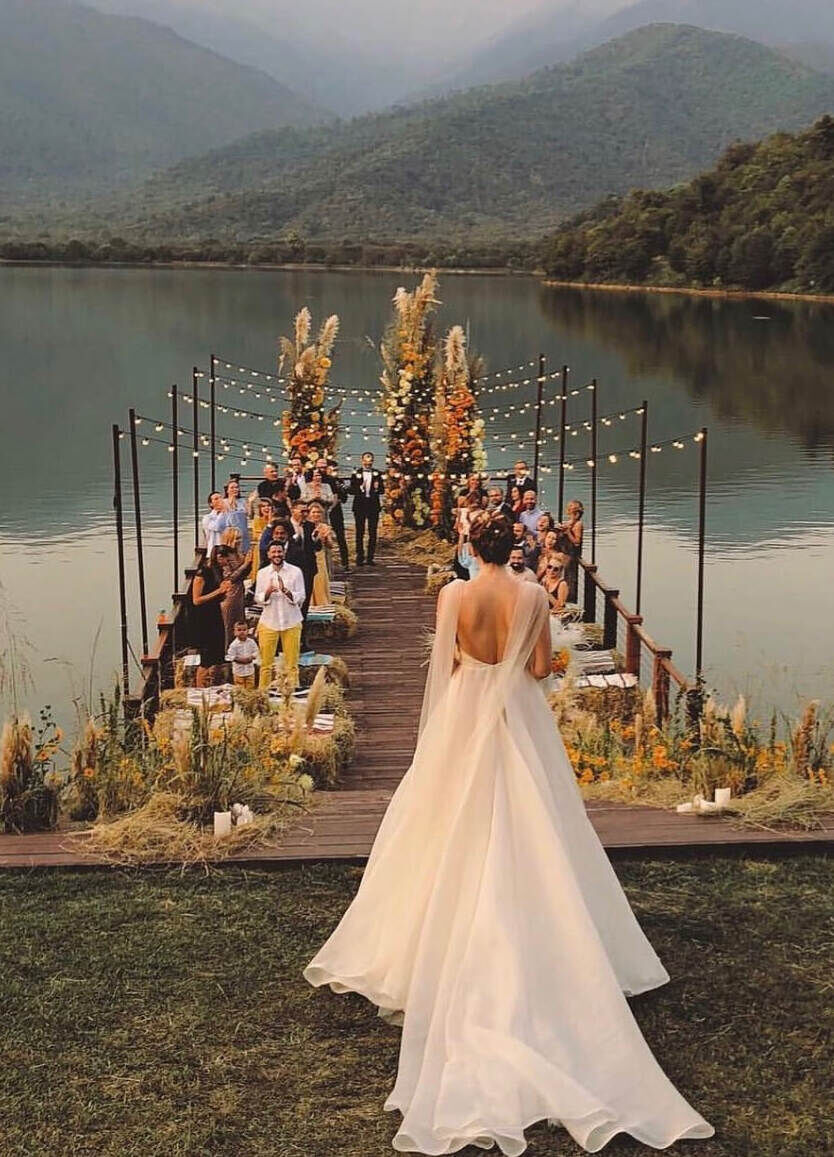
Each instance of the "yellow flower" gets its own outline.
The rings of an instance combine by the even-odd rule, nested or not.
[[[330,368],[332,364],[331,360],[327,356],[319,358],[319,365],[324,368]]]

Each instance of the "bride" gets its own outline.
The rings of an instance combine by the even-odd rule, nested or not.
[[[505,571],[513,538],[507,518],[486,513],[474,518],[469,541],[482,566],[475,580],[454,582],[442,590],[416,751],[382,821],[358,892],[335,931],[303,972],[310,985],[360,993],[402,1029],[398,1076],[384,1109],[403,1114],[393,1149],[432,1155],[453,1153],[471,1144],[515,1157],[526,1150],[525,1128],[543,1118],[562,1125],[586,1151],[597,1152],[619,1131],[657,1149],[681,1138],[709,1138],[715,1131],[670,1084],[642,1036],[625,998],[665,984],[670,978],[641,930],[584,809],[571,765],[539,684],[550,673],[551,645],[547,600],[542,587],[517,581]]]

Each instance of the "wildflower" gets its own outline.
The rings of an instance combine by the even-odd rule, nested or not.
[[[730,714],[731,729],[738,739],[743,735],[746,716],[746,702],[743,695],[739,695],[737,701]]]
[[[95,769],[89,766],[84,768],[82,773],[85,778],[89,779],[94,778],[95,774]]]

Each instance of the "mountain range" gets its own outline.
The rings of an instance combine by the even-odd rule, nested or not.
[[[640,29],[589,52],[572,63],[538,71],[521,82],[481,88],[423,104],[310,129],[290,128],[256,134],[156,175],[137,192],[102,204],[85,218],[88,231],[116,227],[126,236],[247,240],[273,238],[294,231],[308,238],[528,238],[537,236],[576,211],[634,187],[659,187],[684,180],[715,161],[721,150],[736,139],[755,139],[779,129],[799,129],[834,108],[834,79],[742,38],[674,24]]]
[[[776,47],[808,63],[834,71],[834,7],[813,0],[725,0],[632,0],[601,17],[599,7],[582,0],[574,0],[568,5],[548,5],[527,15],[474,54],[470,61],[433,82],[432,90],[436,92],[519,78],[544,65],[570,60],[580,53],[639,28],[656,23],[686,24],[708,30],[738,34],[772,47]]]
[[[193,44],[168,29],[145,20],[103,14],[87,6],[55,0],[0,0],[0,187],[5,205],[51,193],[64,196],[131,183],[188,155],[200,154],[260,128],[291,124],[311,124],[324,118],[322,111],[264,73],[239,64]]]

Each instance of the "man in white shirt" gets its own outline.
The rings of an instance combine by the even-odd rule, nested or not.
[[[205,539],[206,555],[210,559],[212,550],[220,542],[221,532],[218,523],[227,510],[222,494],[213,491],[208,497],[209,511],[202,519],[202,527]]]
[[[302,622],[301,608],[306,598],[304,577],[300,569],[284,561],[285,551],[283,544],[273,541],[268,550],[269,564],[258,571],[255,590],[255,602],[264,607],[258,627],[258,640],[261,657],[260,688],[265,689],[270,685],[274,660],[279,640],[283,652],[285,666],[293,689],[298,685],[298,667]]]
[[[523,548],[519,546],[512,549],[509,559],[507,569],[512,576],[520,580],[535,583],[537,582],[536,575],[527,565]]]

